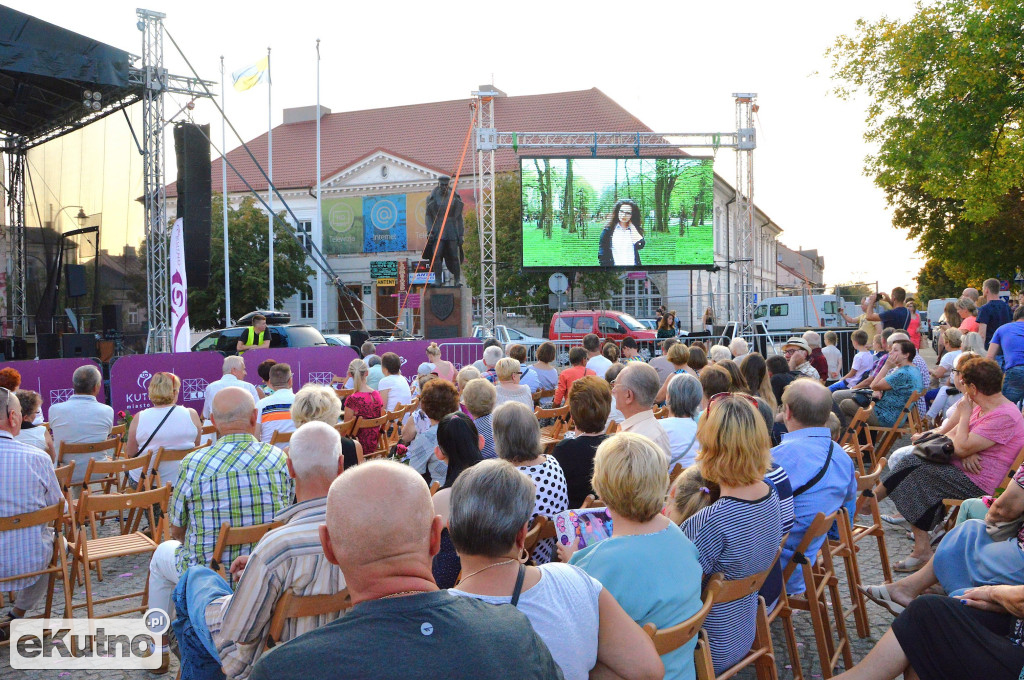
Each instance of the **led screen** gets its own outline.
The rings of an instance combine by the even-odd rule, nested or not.
[[[523,267],[530,268],[620,267],[630,269],[699,267],[713,265],[713,159],[683,157],[675,158],[520,158],[523,243]]]

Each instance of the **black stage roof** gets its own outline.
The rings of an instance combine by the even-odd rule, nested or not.
[[[57,136],[124,107],[142,98],[142,87],[131,79],[132,54],[4,6],[0,5],[0,133],[10,137],[23,137],[27,145]],[[101,111],[87,110],[83,103],[85,90],[101,92]]]

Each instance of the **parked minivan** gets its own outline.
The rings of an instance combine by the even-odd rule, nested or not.
[[[769,332],[777,332],[809,327],[838,327],[846,325],[839,312],[844,309],[844,301],[839,295],[820,295],[800,295],[765,298],[759,301],[754,312],[754,322],[763,322]]]
[[[646,327],[629,314],[616,311],[573,310],[559,312],[553,315],[550,323],[549,336],[550,340],[579,340],[590,333],[596,334],[603,339],[618,342],[628,336],[638,340],[652,340],[656,338],[656,333]]]

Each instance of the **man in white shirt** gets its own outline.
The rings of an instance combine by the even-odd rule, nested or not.
[[[262,442],[269,443],[275,432],[289,433],[296,429],[290,413],[290,409],[294,400],[293,383],[293,378],[290,366],[286,363],[277,363],[269,369],[269,385],[274,390],[272,394],[258,401],[256,405],[260,424],[260,437]]]
[[[230,356],[225,358],[222,367],[223,374],[222,378],[209,384],[206,390],[202,417],[208,422],[212,410],[213,400],[218,391],[226,387],[238,387],[244,389],[251,394],[254,402],[260,401],[260,397],[257,392],[255,386],[245,381],[246,371],[244,360],[241,356]]]
[[[641,434],[649,438],[664,451],[668,459],[672,458],[670,440],[665,430],[654,416],[652,407],[660,387],[657,371],[649,365],[641,362],[630,362],[619,373],[612,386],[612,393],[617,407],[626,418],[621,424],[621,431]]]
[[[98,369],[93,365],[84,365],[75,370],[72,377],[74,394],[67,401],[52,405],[49,410],[49,426],[52,432],[55,451],[59,457],[62,442],[75,443],[92,443],[101,442],[108,439],[113,425],[114,413],[110,406],[98,402],[96,397],[99,393],[102,385],[102,377]],[[73,460],[76,462],[72,483],[79,483],[84,479],[88,458],[104,458],[109,452],[101,452],[94,454],[76,454],[64,456],[64,464]]]
[[[393,352],[387,352],[381,358],[381,366],[384,377],[379,381],[378,391],[383,392],[387,389],[387,398],[386,411],[393,411],[400,405],[410,403],[412,399],[410,387],[408,383],[400,373],[401,365],[401,358]]]
[[[595,334],[591,333],[584,336],[582,343],[584,348],[588,354],[587,369],[592,370],[599,376],[604,376],[607,370],[613,363],[601,354],[601,347],[600,338]]]

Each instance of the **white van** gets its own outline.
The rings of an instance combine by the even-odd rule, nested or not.
[[[764,323],[769,332],[773,333],[808,327],[845,327],[846,325],[840,314],[844,304],[843,299],[836,295],[800,295],[765,298],[759,301],[754,312],[754,321]]]
[[[931,330],[934,331],[943,319],[943,313],[946,304],[950,302],[956,303],[957,298],[939,298],[929,300],[927,304],[927,319]],[[929,334],[934,338],[934,333]]]

